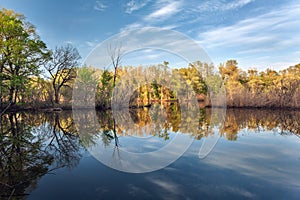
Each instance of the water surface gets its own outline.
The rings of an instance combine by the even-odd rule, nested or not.
[[[100,128],[83,135],[78,132],[70,111],[65,111],[58,113],[29,112],[4,114],[1,120],[0,149],[1,158],[0,167],[0,199],[35,199],[221,199],[299,199],[300,193],[300,111],[235,109],[227,110],[225,120],[218,128],[218,133],[221,137],[209,155],[203,159],[198,158],[199,149],[205,138],[214,136],[210,128],[213,124],[211,109],[200,109],[199,119],[193,119],[188,123],[196,123],[198,127],[197,132],[181,121],[190,120],[180,115],[180,109],[175,105],[170,106],[131,110],[129,115],[135,126],[129,126],[116,124],[110,111],[102,112],[97,112],[97,120]],[[119,148],[138,153],[154,151],[169,143],[176,134],[184,134],[193,141],[191,146],[178,160],[164,168],[154,172],[137,174],[120,172],[103,164],[93,157],[87,149],[99,143],[107,148],[111,148],[115,150],[110,157],[115,160],[122,158]]]

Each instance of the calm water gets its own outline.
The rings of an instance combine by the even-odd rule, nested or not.
[[[220,138],[215,146],[208,156],[203,159],[199,159],[198,154],[203,141],[207,138],[214,137],[210,128],[213,120],[211,110],[200,110],[199,119],[194,119],[188,123],[196,123],[198,130],[189,130],[190,125],[181,122],[190,120],[181,115],[176,105],[166,107],[160,112],[161,107],[132,110],[128,116],[122,116],[126,119],[131,118],[134,123],[129,126],[116,124],[110,111],[97,113],[95,120],[100,124],[97,130],[93,129],[88,133],[80,135],[72,117],[72,112],[68,111],[57,113],[31,113],[27,112],[3,115],[1,121],[0,148],[1,159],[0,166],[0,199],[56,199],[221,199],[300,199],[300,111],[232,109],[227,110],[225,120],[217,129]],[[103,145],[105,149],[114,149],[113,153],[108,155],[112,160],[122,159],[122,154],[119,149],[137,153],[150,152],[160,148],[172,141],[176,134],[183,134],[192,140],[192,144],[184,154],[177,160],[163,169],[147,173],[127,173],[118,171],[107,166],[98,161],[89,151],[96,145]]]

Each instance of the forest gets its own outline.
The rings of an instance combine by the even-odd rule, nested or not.
[[[22,15],[11,10],[1,9],[0,14],[0,100],[1,115],[8,110],[55,108],[72,109],[72,92],[75,86],[75,81],[84,83],[83,85],[92,85],[95,89],[93,99],[97,108],[102,109],[109,109],[111,104],[113,90],[123,77],[132,77],[132,79],[139,77],[146,79],[149,73],[156,74],[161,81],[166,73],[183,78],[185,84],[192,88],[192,92],[205,107],[211,106],[209,87],[206,79],[208,74],[221,80],[226,90],[226,103],[227,107],[290,108],[300,108],[300,64],[287,67],[283,70],[277,71],[270,69],[260,71],[254,68],[246,70],[239,66],[237,60],[232,59],[215,66],[211,63],[204,63],[200,61],[195,61],[186,66],[170,69],[168,61],[164,61],[160,64],[147,66],[147,74],[144,66],[122,66],[118,56],[112,57],[113,70],[101,70],[91,66],[80,67],[80,61],[81,57],[77,49],[70,44],[58,46],[53,49],[49,49],[36,32],[36,28]],[[181,83],[172,80],[166,85],[153,80],[148,84],[137,86],[131,100],[134,106],[148,106],[155,102],[172,101],[178,101],[178,92],[174,92],[168,84],[175,87]],[[133,78],[131,73],[133,69],[139,74]],[[185,99],[189,100],[192,96],[188,91]],[[217,73],[213,69],[218,69]]]

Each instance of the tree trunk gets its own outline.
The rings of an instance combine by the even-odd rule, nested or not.
[[[150,94],[149,89],[147,84],[147,106],[151,105],[150,104]]]
[[[55,96],[55,103],[58,104],[59,104],[59,93],[58,89],[56,89],[54,90]]]
[[[117,71],[117,67],[115,67],[113,79],[113,87],[115,87],[116,83]]]
[[[52,84],[53,85],[54,95],[54,100],[55,104],[59,104],[59,91],[60,89],[57,85],[56,87],[55,81],[55,79]]]
[[[0,69],[0,109],[2,110],[3,96],[3,91],[2,93],[3,87],[2,89],[3,85],[2,82],[3,84],[3,79],[2,75],[3,71],[3,67],[1,64]]]
[[[9,103],[10,101],[11,105],[14,105],[16,103],[15,100],[14,93],[15,95],[15,90],[12,86],[10,89],[9,96]]]
[[[14,103],[18,102],[17,101],[19,89],[15,89],[14,94]]]

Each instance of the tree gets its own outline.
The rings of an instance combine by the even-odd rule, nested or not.
[[[245,74],[242,70],[238,68],[238,64],[236,60],[228,60],[225,65],[223,64],[220,65],[219,70],[222,78],[225,82],[227,97],[227,105],[230,106],[235,106],[239,107],[241,106],[245,106],[245,102],[248,101],[245,94],[246,90],[244,83],[246,82]]]
[[[110,105],[111,94],[113,86],[111,82],[111,81],[113,78],[113,77],[112,73],[107,70],[104,70],[102,73],[100,78],[100,82],[98,86],[97,101],[98,106],[104,108]]]
[[[219,70],[221,75],[223,79],[229,78],[236,79],[238,74],[238,70],[239,70],[237,66],[238,64],[236,60],[228,60],[225,65],[226,66],[222,65],[224,64],[220,65]]]
[[[90,66],[89,67],[85,66],[81,68],[80,67],[77,71],[77,75],[76,82],[74,85],[74,89],[75,87],[77,91],[82,91],[82,92],[79,97],[76,101],[79,101],[80,98],[81,105],[88,106],[93,106],[95,102],[95,92],[96,94],[98,98],[99,95],[97,91],[97,93],[96,93],[97,90],[97,84],[98,84],[101,71],[94,68]]]
[[[14,105],[17,101],[20,90],[24,88],[26,84],[31,78],[31,76],[40,74],[39,66],[48,60],[50,54],[46,47],[45,43],[41,41],[35,31],[35,27],[33,25],[26,21],[24,16],[16,13],[11,10],[2,9],[0,12],[0,79],[1,106],[4,99],[8,101],[10,105]]]
[[[59,105],[59,100],[61,88],[64,87],[70,87],[69,83],[70,84],[76,76],[76,72],[75,70],[78,65],[78,60],[81,58],[78,52],[78,50],[69,44],[60,47],[56,47],[54,51],[52,53],[50,61],[45,65],[45,68],[49,73],[51,77],[52,85],[54,93],[54,102]]]
[[[120,44],[114,47],[111,44],[108,49],[108,53],[112,62],[114,72],[113,79],[113,87],[114,87],[116,83],[117,73],[118,69],[120,65],[123,52],[122,51],[122,45]]]
[[[31,107],[37,108],[41,106],[50,106],[51,99],[49,98],[53,97],[51,95],[52,88],[51,87],[51,83],[41,77],[32,77],[31,79],[25,87],[26,87],[26,91],[21,91],[22,93],[22,95],[19,101],[22,103],[31,105]]]

